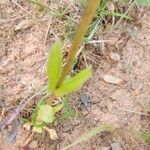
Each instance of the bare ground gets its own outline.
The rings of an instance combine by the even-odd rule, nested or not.
[[[150,119],[144,105],[150,103],[150,51],[150,10],[143,10],[141,17],[135,22],[121,24],[110,36],[103,34],[99,36],[99,39],[109,40],[109,43],[91,44],[85,45],[85,57],[88,63],[93,64],[94,67],[92,79],[77,93],[71,96],[71,102],[77,110],[79,115],[73,119],[64,121],[60,123],[56,126],[59,136],[59,140],[53,142],[45,135],[38,135],[38,134],[31,138],[31,141],[35,140],[39,142],[36,149],[58,150],[67,145],[73,142],[73,141],[92,128],[104,124],[109,124],[117,128],[117,131],[113,134],[107,134],[99,135],[88,141],[75,146],[70,150],[100,150],[101,147],[108,146],[114,142],[120,143],[124,150],[146,150],[150,149],[149,145],[137,137],[136,133],[143,131],[150,132]],[[20,101],[30,94],[34,93],[44,85],[46,80],[45,67],[50,45],[57,37],[66,37],[65,20],[54,18],[48,15],[44,15],[37,10],[37,8],[32,7],[26,2],[22,2],[21,5],[27,12],[25,12],[14,4],[6,0],[2,2],[0,2],[0,12],[1,16],[0,25],[0,45],[1,49],[0,56],[0,60],[1,64],[0,69],[0,87],[1,92],[0,113],[1,111],[0,119],[4,118],[8,112],[18,105]],[[20,127],[17,138],[17,142],[12,145],[5,144],[1,136],[0,141],[0,149],[5,150],[10,148],[16,150],[20,149],[26,140],[28,140],[30,132],[25,130]],[[123,81],[121,84],[111,84],[104,81],[104,75],[110,75],[117,77]],[[81,97],[84,95],[90,96],[90,101],[86,110],[84,109],[81,103]],[[30,103],[24,112],[24,115],[28,116],[32,111],[32,106],[39,99],[37,98]],[[117,53],[120,57],[119,61],[115,61],[110,58],[111,51]],[[74,14],[78,10],[71,2],[71,13]],[[19,29],[18,25],[24,20],[27,20],[27,23]],[[70,44],[66,38],[65,41],[65,51]],[[61,29],[63,25],[64,30]]]

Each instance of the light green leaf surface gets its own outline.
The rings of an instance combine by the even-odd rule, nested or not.
[[[91,77],[92,73],[90,68],[85,69],[83,70],[72,78],[65,81],[64,82],[59,88],[54,91],[55,95],[58,96],[63,96],[72,92],[74,92],[78,90],[87,80]]]
[[[42,133],[42,127],[35,126],[34,125],[32,130],[33,132]]]
[[[39,121],[47,123],[52,123],[53,122],[55,117],[54,116],[53,108],[49,105],[44,104],[46,105],[41,105],[38,111],[37,118],[36,117],[37,122],[41,122]]]
[[[133,18],[125,14],[123,14],[115,12],[104,11],[105,16],[106,15],[110,15],[118,17],[121,17],[125,19],[133,20]]]
[[[59,42],[55,42],[53,46],[51,48],[49,57],[48,62],[47,70],[48,76],[48,92],[53,92],[56,87],[58,81],[61,75],[62,67],[61,69],[62,65],[62,53],[61,51],[62,45],[60,41]]]
[[[63,108],[63,104],[59,104],[55,106],[54,105],[53,110],[54,114],[58,112]]]
[[[42,104],[43,106],[44,102],[42,101],[41,101],[37,103],[36,107],[33,112],[32,115],[31,122],[35,125],[40,125],[41,123],[42,122],[38,122],[37,119],[38,112]]]
[[[70,105],[69,100],[66,96],[63,100],[63,111],[59,117],[60,120],[67,120],[65,119],[69,120],[71,118],[75,117],[77,114],[76,110]]]

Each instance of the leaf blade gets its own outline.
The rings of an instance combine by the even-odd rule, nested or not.
[[[51,48],[51,52],[48,59],[47,71],[48,77],[48,92],[53,92],[57,85],[57,83],[61,75],[62,68],[61,70],[62,62],[62,51],[61,53],[62,43],[60,41],[56,41],[58,42],[55,42]]]
[[[64,82],[59,88],[54,91],[55,95],[58,96],[63,96],[72,92],[74,92],[78,90],[82,85],[83,84],[91,77],[92,73],[90,68],[87,68],[83,70],[72,78],[65,81]]]
[[[44,104],[46,105],[41,105],[38,111],[37,118],[36,117],[37,121],[38,122],[52,123],[54,120],[55,119],[53,109],[50,105]]]
[[[60,111],[63,107],[63,103],[61,104],[59,104],[53,107],[53,110],[54,114]]]
[[[33,132],[42,133],[42,127],[35,126],[34,125],[32,130]]]

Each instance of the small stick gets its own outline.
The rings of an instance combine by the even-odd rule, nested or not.
[[[140,112],[130,110],[123,108],[116,108],[123,111],[125,111],[136,114],[141,115],[150,116],[149,114]]]
[[[86,43],[92,44],[97,43],[110,42],[112,41],[110,40],[93,40]]]
[[[23,10],[23,11],[27,12],[29,11],[27,11],[14,0],[11,1],[17,5],[17,6]]]
[[[62,75],[61,76],[57,84],[58,88],[60,86],[70,71],[72,66],[72,64],[77,53],[83,38],[93,17],[94,17],[96,11],[100,3],[100,0],[88,0],[87,7],[85,11],[83,17],[82,15],[81,21],[78,28],[74,39],[70,50],[69,52],[67,61],[63,69]]]
[[[34,132],[32,132],[28,139],[24,142],[23,147],[26,147],[28,145],[32,138],[34,134]]]
[[[50,29],[51,21],[49,21],[48,26],[46,33],[46,35],[44,41],[44,45],[45,47],[46,43],[48,35]]]

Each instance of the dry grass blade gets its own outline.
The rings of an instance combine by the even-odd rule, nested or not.
[[[64,148],[60,149],[63,150],[67,150],[72,147],[82,142],[86,141],[100,133],[107,131],[108,132],[113,132],[115,130],[112,126],[108,125],[102,125],[104,126],[100,126],[93,129],[86,133],[80,137],[73,143],[69,145]]]
[[[27,12],[27,11],[14,0],[11,1],[24,11]]]

